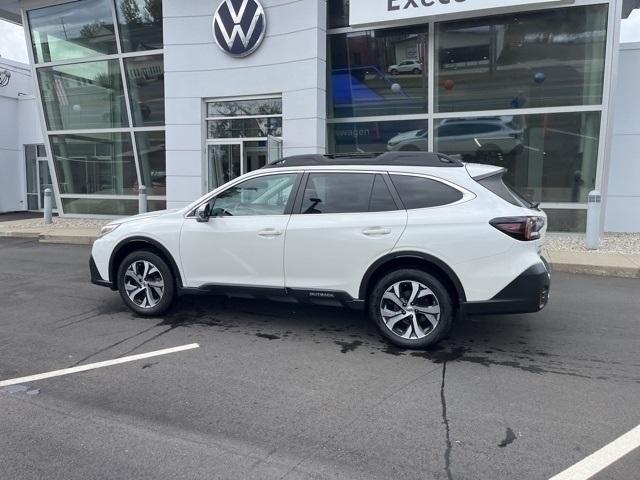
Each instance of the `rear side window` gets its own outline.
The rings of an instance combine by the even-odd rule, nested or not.
[[[415,209],[429,208],[447,205],[460,201],[463,197],[463,193],[456,189],[438,181],[422,177],[403,175],[391,175],[392,180],[405,207],[410,210]]]
[[[382,176],[374,174],[342,173],[330,173],[324,174],[314,173],[309,175],[304,194],[301,213],[306,214],[357,213],[378,212],[398,210],[394,200]]]
[[[485,178],[475,180],[484,187],[502,199],[516,206],[520,207],[531,208],[535,205],[509,187],[504,182],[503,178],[504,172],[501,172]]]

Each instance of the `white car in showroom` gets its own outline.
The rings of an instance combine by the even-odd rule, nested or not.
[[[435,128],[435,135],[438,151],[453,152],[461,155],[465,158],[472,158],[481,163],[490,162],[504,155],[521,152],[523,148],[524,126],[520,123],[523,121],[511,116],[498,116],[494,117],[445,119]],[[424,129],[400,133],[389,140],[387,146],[387,151],[428,151],[428,131]]]
[[[443,155],[428,153],[392,152],[373,156],[333,156],[311,155],[287,158],[233,180],[182,209],[151,213],[118,220],[105,226],[91,253],[90,267],[92,282],[119,291],[124,303],[138,315],[163,316],[178,295],[198,293],[251,296],[261,298],[287,296],[303,302],[363,306],[387,339],[404,348],[426,348],[446,336],[458,314],[530,313],[544,309],[549,297],[550,273],[540,254],[546,227],[546,215],[503,183],[504,169],[485,165],[465,164]]]
[[[392,75],[407,74],[422,74],[423,70],[423,64],[417,60],[405,60],[396,65],[392,65],[388,68],[388,72]]]

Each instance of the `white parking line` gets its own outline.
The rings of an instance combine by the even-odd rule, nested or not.
[[[553,477],[549,480],[586,480],[591,478],[601,471],[637,448],[640,447],[640,424],[638,426],[604,447],[568,469]]]
[[[188,345],[165,349],[157,351],[124,357],[112,360],[105,361],[59,370],[18,378],[0,381],[0,387],[4,387],[24,383],[81,372],[111,366],[136,361],[145,359],[179,352],[199,348],[199,344],[195,343]]]

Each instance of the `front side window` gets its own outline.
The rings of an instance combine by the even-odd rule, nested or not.
[[[326,174],[310,174],[305,190],[301,213],[308,214],[361,213],[391,211],[398,209],[382,176],[382,175],[351,173],[330,173]]]
[[[246,216],[269,215],[284,215],[296,180],[297,174],[287,174],[285,175],[272,175],[255,178],[245,181],[221,193],[213,202],[212,216]]]
[[[430,208],[447,205],[460,201],[463,197],[463,193],[454,188],[432,179],[421,177],[405,175],[391,175],[391,178],[405,207],[409,210],[415,209]]]

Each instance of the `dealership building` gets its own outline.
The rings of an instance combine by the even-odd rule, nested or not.
[[[636,94],[640,68],[640,44],[619,45],[621,19],[640,4],[634,0],[77,0],[0,0],[0,18],[25,25],[31,66],[0,60],[0,99],[4,122],[1,139],[0,211],[41,209],[43,189],[51,184],[59,214],[67,216],[117,216],[137,213],[139,186],[147,187],[149,210],[182,207],[221,184],[283,156],[299,154],[404,151],[436,151],[461,156],[464,161],[496,164],[508,168],[507,181],[547,210],[552,230],[585,232],[588,192],[598,189],[602,195],[601,228],[607,231],[640,231],[640,97]]]

